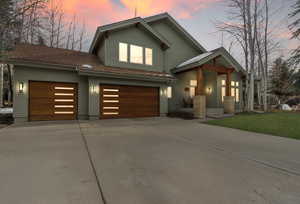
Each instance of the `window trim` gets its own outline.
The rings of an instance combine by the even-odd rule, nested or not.
[[[124,63],[128,63],[128,58],[129,54],[128,50],[129,44],[128,43],[120,42],[119,41],[118,48],[118,58],[119,62]],[[126,62],[125,60],[121,60],[121,54],[120,56],[121,52],[121,49],[120,48],[121,44],[126,45]]]
[[[144,47],[142,46],[137,45],[133,44],[130,44],[129,49],[130,49],[129,56],[129,62],[133,64],[145,65],[143,64],[145,64],[144,61]],[[132,49],[131,51],[132,46],[139,47],[137,48],[142,48],[142,54],[141,59],[142,57],[142,62],[141,63],[137,62],[132,62],[132,54],[131,56],[132,52]]]
[[[153,55],[153,48],[145,47],[144,46],[145,57],[144,55],[145,59],[145,63],[144,64],[148,66],[153,66],[153,58],[154,60]],[[148,64],[147,61],[147,49],[150,50],[151,50],[151,64]]]

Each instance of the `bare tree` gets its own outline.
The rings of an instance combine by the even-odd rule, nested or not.
[[[267,100],[268,88],[268,72],[270,52],[274,51],[278,44],[273,41],[269,26],[270,22],[269,5],[269,0],[229,0],[228,8],[230,8],[229,14],[229,22],[217,22],[217,26],[218,30],[227,33],[230,37],[235,39],[240,47],[243,51],[245,68],[247,75],[246,79],[244,101],[246,102],[245,107],[246,110],[251,111],[254,109],[254,99],[255,91],[257,94],[258,104],[262,104],[262,108],[266,111],[268,102]],[[255,79],[257,79],[257,91],[254,90],[255,86]]]
[[[85,21],[83,21],[81,29],[79,35],[79,43],[78,41],[79,47],[79,51],[82,51],[84,43],[85,43],[85,39],[87,34]]]

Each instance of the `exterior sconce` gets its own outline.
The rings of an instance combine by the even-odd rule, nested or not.
[[[206,91],[208,95],[211,95],[212,93],[212,88],[210,87],[208,87]]]
[[[193,87],[197,87],[197,80],[190,80],[190,86]]]
[[[92,94],[97,94],[98,92],[97,86],[95,85],[91,85],[90,89]]]
[[[19,93],[24,93],[24,82],[19,82]]]

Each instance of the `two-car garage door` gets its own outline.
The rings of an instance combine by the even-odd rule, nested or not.
[[[153,117],[159,116],[159,88],[150,87],[134,86],[104,85],[100,85],[100,119],[117,118]],[[77,83],[71,83],[43,82],[29,81],[29,121],[46,120],[77,120]]]
[[[147,117],[152,117],[159,116],[159,88],[152,87],[130,86],[106,85],[100,85],[100,118],[104,119],[107,118],[124,118]]]

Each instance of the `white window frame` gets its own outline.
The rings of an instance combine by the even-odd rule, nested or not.
[[[137,64],[144,64],[144,48],[141,46],[136,45],[132,44],[130,44],[130,63]],[[141,49],[141,56],[134,56],[132,55],[133,53],[133,49],[136,48]],[[138,61],[133,58],[138,58],[136,57],[140,57],[141,61]]]
[[[147,48],[146,46],[145,51],[145,64],[149,66],[152,66],[153,64],[153,49],[151,48]],[[151,56],[149,56],[147,55],[149,54],[151,53]],[[147,58],[149,57],[149,59]]]
[[[119,61],[122,62],[128,62],[128,44],[123,42],[119,42]],[[125,51],[125,53],[122,52]],[[124,57],[123,55],[124,53]],[[125,47],[122,47],[123,46]],[[125,50],[122,50],[123,49]]]

